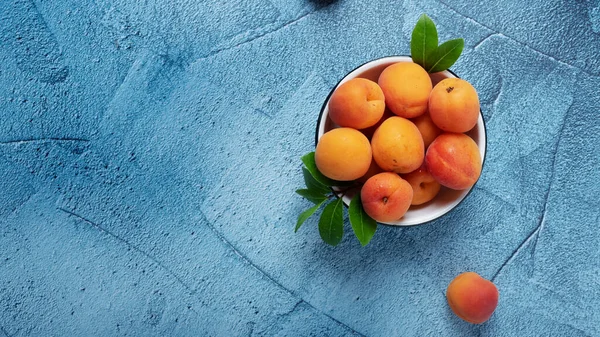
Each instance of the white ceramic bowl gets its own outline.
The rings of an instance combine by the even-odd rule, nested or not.
[[[412,206],[408,211],[400,220],[383,224],[398,226],[408,226],[424,224],[440,217],[451,211],[470,193],[471,189],[459,191],[456,191],[443,187],[438,195],[431,201],[422,205],[416,206]],[[332,94],[338,86],[351,79],[359,77],[369,79],[376,82],[381,72],[389,65],[399,62],[413,62],[410,56],[391,56],[374,60],[366,63],[353,70],[342,79],[331,91],[324,103],[318,119],[316,134],[315,145],[324,133],[336,127],[329,117],[329,100]],[[477,144],[481,155],[482,161],[485,159],[486,147],[486,133],[484,121],[481,112],[477,124],[472,130],[467,133]],[[444,71],[438,73],[430,74],[434,86],[440,81],[446,78],[459,77],[451,71]],[[349,205],[351,198],[356,191],[350,191],[343,196],[343,200],[346,205]]]

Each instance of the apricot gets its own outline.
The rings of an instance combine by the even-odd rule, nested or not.
[[[446,295],[449,306],[456,315],[467,322],[475,324],[481,324],[489,319],[497,307],[499,295],[497,288],[492,282],[483,278],[475,272],[466,272],[457,276],[448,286]]]
[[[424,146],[422,137],[417,127],[410,120],[397,116],[393,116],[384,121],[375,132],[371,140],[371,145],[373,153],[373,158],[379,166],[385,171],[392,171],[398,173],[408,173],[415,170],[420,167],[423,162],[424,156]]]
[[[415,124],[419,130],[422,136],[424,144],[425,149],[427,149],[434,139],[444,131],[438,128],[432,120],[430,114],[427,112],[422,115],[411,120]]]
[[[428,74],[420,65],[410,62],[398,62],[387,67],[383,70],[378,80],[378,83],[384,93],[386,106],[395,114],[402,117],[409,118],[416,117],[424,113],[427,109],[429,96],[432,89],[432,84],[431,79]]]
[[[379,222],[391,222],[399,219],[406,213],[410,206],[413,195],[412,188],[410,184],[401,178],[398,174],[391,172],[383,172],[373,176],[366,181],[361,190],[361,200],[364,210],[370,217]]]
[[[462,133],[471,130],[477,123],[480,111],[480,105],[477,92],[473,86],[468,82],[462,79],[456,78],[447,78],[438,83],[433,89],[429,97],[429,112],[434,123],[441,129],[448,132]]]
[[[363,129],[371,126],[378,122],[384,113],[385,107],[384,93],[377,83],[367,79],[361,78],[354,78],[340,85],[333,93],[329,101],[329,116],[333,122],[343,127],[349,127],[357,129]]]
[[[360,131],[350,128],[337,128],[329,131],[322,135],[316,147],[315,154],[315,159],[317,167],[322,174],[331,179],[342,181],[350,181],[361,177],[368,171],[372,158],[372,153],[369,141]]]
[[[411,186],[413,190],[413,197],[411,205],[421,205],[431,200],[439,193],[441,186],[429,172],[424,164],[418,169],[402,176]]]
[[[482,163],[480,153],[476,143],[468,136],[464,134],[454,133],[444,133],[436,138],[429,147],[425,156],[425,161],[427,168],[433,177],[442,185],[452,189],[459,190],[467,189],[474,185],[480,176],[482,168]]]

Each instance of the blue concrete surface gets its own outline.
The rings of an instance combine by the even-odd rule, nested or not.
[[[600,336],[600,199],[600,98],[600,2],[596,0],[564,1],[452,1],[264,0],[246,1],[4,0],[0,2],[0,210],[0,336]],[[380,226],[371,244],[362,249],[349,230],[339,247],[329,248],[319,238],[315,218],[294,235],[295,216],[310,205],[292,192],[302,185],[300,156],[312,149],[317,112],[330,89],[346,72],[373,58],[409,53],[409,36],[415,21],[425,11],[437,22],[441,38],[465,37],[465,52],[452,70],[473,83],[479,91],[488,132],[488,155],[481,180],[466,200],[449,215],[424,226],[403,229]],[[454,276],[469,269],[495,281],[500,291],[499,307],[487,324],[471,325],[456,318],[445,303],[445,288]]]

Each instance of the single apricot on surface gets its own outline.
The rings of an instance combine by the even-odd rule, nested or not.
[[[410,120],[416,125],[420,132],[424,142],[424,146],[426,150],[436,137],[440,135],[443,131],[437,127],[431,118],[430,114],[427,112],[422,115],[417,117]]]
[[[418,129],[413,122],[405,118],[394,116],[384,121],[375,132],[371,140],[371,145],[373,153],[373,158],[379,166],[385,171],[392,171],[398,173],[408,173],[415,170],[420,167],[424,159],[424,146],[422,137]]]
[[[350,128],[337,128],[329,131],[322,135],[316,147],[315,154],[315,160],[317,167],[322,174],[331,179],[342,181],[349,181],[357,179],[363,176],[369,168],[372,158],[372,153],[369,141],[360,131]]]
[[[447,132],[463,133],[472,129],[477,123],[480,112],[480,105],[478,95],[474,87],[468,82],[462,79],[456,78],[446,78],[437,84],[433,89],[429,97],[429,112],[434,123],[441,129]]]
[[[455,133],[443,133],[434,140],[427,150],[425,157],[425,163],[428,170],[435,179],[442,185],[455,190],[464,190],[470,188],[476,183],[480,176],[482,168],[482,162],[480,153],[477,145],[474,140],[465,134]]]
[[[377,83],[367,79],[361,78],[354,78],[340,85],[333,93],[329,101],[329,116],[333,122],[342,127],[349,127],[357,129],[363,129],[371,126],[378,122],[384,113],[385,107],[385,101],[383,92]]]
[[[373,176],[367,180],[361,189],[361,200],[364,210],[370,217],[379,222],[389,222],[398,220],[406,213],[410,206],[413,195],[412,188],[410,184],[401,178],[398,174],[391,172],[383,172]]]
[[[460,318],[470,323],[476,324],[480,324],[488,320],[496,309],[498,303],[499,293],[496,286],[490,281],[485,279],[474,272],[466,272],[459,275],[451,281],[447,289],[446,295],[448,303],[452,311]]]
[[[420,205],[432,200],[439,193],[441,186],[429,172],[426,167],[426,165],[422,165],[421,167],[414,171],[402,176],[411,186],[413,190],[413,197],[411,205]]]
[[[384,93],[386,106],[396,115],[407,118],[414,118],[424,113],[427,109],[429,96],[432,90],[432,84],[431,79],[425,69],[416,63],[408,62],[398,62],[385,68],[378,79],[378,83]]]

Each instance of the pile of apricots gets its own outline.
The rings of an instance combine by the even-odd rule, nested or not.
[[[443,186],[456,190],[464,190],[473,186],[481,174],[482,160],[477,144],[465,133],[474,128],[479,118],[480,106],[477,92],[469,82],[458,78],[445,78],[433,87],[430,75],[420,65],[410,62],[399,62],[388,66],[383,70],[376,82],[363,78],[350,79],[336,88],[329,101],[329,117],[337,126],[322,135],[317,144],[315,155],[316,165],[323,175],[338,181],[358,181],[363,183],[360,193],[363,208],[368,215],[379,222],[390,222],[400,220],[412,205],[421,205],[433,200]]]

